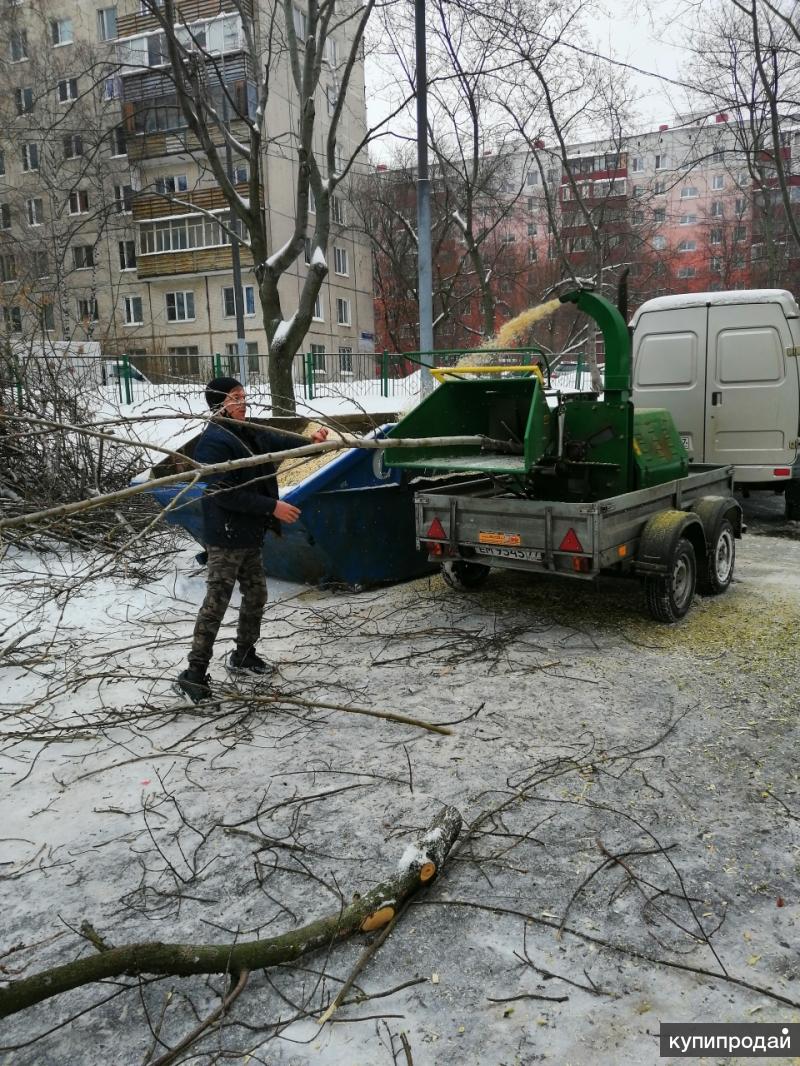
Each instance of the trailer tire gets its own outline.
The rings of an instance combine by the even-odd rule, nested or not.
[[[478,588],[483,585],[490,573],[490,567],[485,565],[465,560],[456,560],[451,562],[446,562],[442,564],[441,570],[445,583],[452,588],[459,590]]]
[[[697,578],[697,566],[695,550],[690,540],[685,537],[679,537],[669,559],[667,575],[650,575],[645,578],[645,591],[648,609],[652,617],[658,621],[670,623],[675,622],[684,617],[688,611],[695,593]]]
[[[726,516],[718,521],[708,542],[705,558],[698,574],[698,588],[701,593],[708,595],[718,595],[726,591],[732,582],[735,560],[735,533],[733,525]]]
[[[796,521],[800,519],[800,482],[796,481],[791,481],[786,485],[785,494],[785,516],[786,520]]]

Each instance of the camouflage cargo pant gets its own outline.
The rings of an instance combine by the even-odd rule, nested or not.
[[[207,591],[196,622],[188,663],[193,668],[205,673],[211,658],[215,641],[237,579],[241,590],[241,605],[238,619],[236,645],[238,650],[243,651],[255,645],[259,638],[263,611],[267,598],[267,588],[260,549],[235,549],[208,547]]]

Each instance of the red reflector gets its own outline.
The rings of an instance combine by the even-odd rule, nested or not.
[[[437,516],[431,524],[427,532],[427,537],[437,539],[446,540],[447,536],[441,522]]]
[[[774,476],[783,477],[791,477],[791,470],[788,468],[777,468],[773,470]]]
[[[559,551],[570,552],[582,552],[583,550],[582,546],[573,528],[570,528],[559,546]]]

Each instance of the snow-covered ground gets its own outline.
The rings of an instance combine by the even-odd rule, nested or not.
[[[219,656],[212,669],[223,701],[219,709],[186,707],[169,685],[182,665],[204,582],[189,547],[111,571],[96,558],[5,554],[0,592],[0,785],[3,819],[0,859],[0,977],[5,982],[96,951],[78,931],[84,921],[112,945],[148,940],[213,943],[268,937],[327,914],[387,876],[443,803],[457,805],[467,828],[442,877],[417,898],[358,979],[348,1002],[324,1028],[315,1021],[366,944],[363,936],[274,971],[254,973],[221,1026],[213,1026],[176,1062],[340,1066],[529,1066],[656,1066],[660,1021],[800,1021],[800,797],[796,635],[800,626],[800,549],[795,532],[768,511],[740,546],[737,583],[723,598],[698,600],[688,618],[672,628],[650,622],[635,584],[611,581],[593,585],[508,573],[495,575],[479,593],[457,594],[436,577],[356,595],[272,584],[261,649],[281,668],[274,685],[224,686]],[[138,1066],[156,1059],[219,1006],[220,979],[168,978],[139,985],[132,978],[72,992],[6,1020],[0,1030],[2,1066]],[[449,737],[345,710],[387,710],[452,726]],[[231,610],[217,649],[229,648],[236,614]]]

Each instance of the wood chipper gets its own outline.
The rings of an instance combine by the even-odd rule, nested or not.
[[[416,471],[458,473],[465,479],[440,491],[429,489],[415,496],[417,540],[438,561],[449,585],[475,588],[496,568],[522,569],[592,580],[604,571],[635,575],[644,581],[649,612],[660,621],[676,621],[688,611],[697,587],[708,594],[722,593],[732,581],[736,539],[742,535],[742,511],[733,496],[733,472],[731,467],[692,467],[669,412],[661,409],[634,410],[631,398],[631,349],[629,329],[616,307],[592,290],[580,289],[560,297],[589,315],[601,329],[605,346],[604,393],[550,394],[537,367],[459,367],[439,373],[441,384],[389,433],[402,439],[478,435],[483,443],[391,448],[385,454],[386,465]]]

